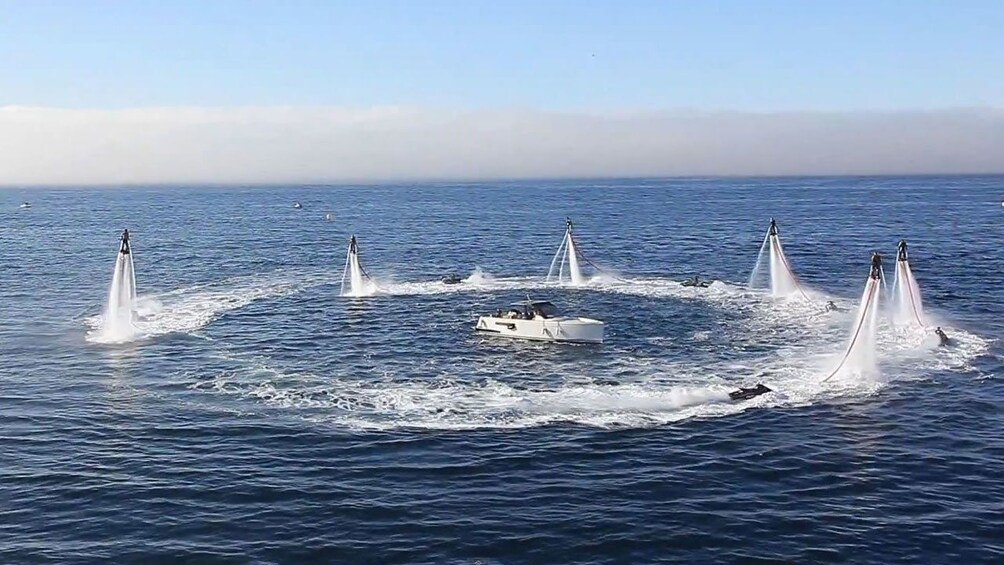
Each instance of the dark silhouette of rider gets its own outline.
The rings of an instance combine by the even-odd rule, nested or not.
[[[943,346],[948,344],[949,340],[947,334],[943,331],[941,327],[937,327],[935,331],[936,334],[939,338],[939,345]]]
[[[871,278],[878,279],[881,277],[881,267],[882,263],[880,254],[876,252],[872,254],[871,267],[871,272],[870,274]]]
[[[130,245],[129,243],[130,239],[130,235],[128,229],[123,229],[122,236],[121,235],[120,253],[126,254],[130,254]]]

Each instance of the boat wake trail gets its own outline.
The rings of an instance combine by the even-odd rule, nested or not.
[[[560,423],[580,424],[601,427],[649,427],[698,416],[731,413],[745,407],[729,401],[727,386],[710,387],[658,386],[642,383],[618,384],[575,383],[553,388],[524,386],[490,378],[469,381],[448,377],[404,381],[339,379],[331,382],[313,375],[290,375],[259,365],[257,371],[270,376],[260,383],[229,373],[191,384],[192,389],[233,395],[263,403],[272,408],[295,410],[301,416],[310,421],[366,430],[384,430],[404,428],[445,429],[521,428]]]
[[[784,307],[776,311],[758,310],[728,338],[740,352],[745,341],[767,351],[759,355],[722,354],[702,361],[637,358],[620,355],[602,362],[588,358],[563,362],[526,355],[516,366],[506,357],[448,357],[424,362],[420,368],[376,360],[364,374],[347,368],[322,371],[288,368],[273,359],[226,352],[218,354],[230,368],[210,374],[184,376],[180,384],[193,390],[230,396],[240,405],[249,401],[263,408],[287,411],[308,421],[353,429],[380,430],[407,428],[438,429],[522,428],[554,424],[572,424],[611,428],[653,427],[692,418],[722,417],[753,408],[806,405],[873,395],[892,380],[924,378],[934,369],[965,370],[972,359],[986,351],[987,341],[959,329],[952,330],[958,346],[951,348],[927,347],[928,334],[918,329],[907,329],[879,320],[874,346],[882,368],[882,378],[844,378],[827,383],[821,382],[839,358],[852,312],[834,317],[818,316],[794,325]],[[730,401],[728,392],[757,382],[766,383],[774,392],[745,401]]]

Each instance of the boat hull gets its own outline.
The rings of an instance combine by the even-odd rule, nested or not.
[[[570,343],[602,343],[604,338],[604,325],[602,321],[586,318],[521,319],[489,316],[480,316],[475,327],[477,331],[518,339]]]

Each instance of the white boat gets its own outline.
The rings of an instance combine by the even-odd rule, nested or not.
[[[32,207],[30,206],[32,205],[28,202],[23,202],[20,206],[20,208],[24,209]]]
[[[292,207],[296,209],[300,209],[302,208],[302,204],[300,202],[296,201],[295,200],[292,206]]]
[[[494,314],[479,317],[475,330],[503,336],[528,340],[579,343],[603,343],[604,322],[590,318],[562,316],[551,302],[528,300],[512,304],[506,311],[499,310]]]

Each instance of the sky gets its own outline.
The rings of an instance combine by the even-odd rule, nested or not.
[[[640,174],[769,174],[951,172],[1004,171],[1002,109],[1004,103],[1004,3],[997,1],[701,1],[391,1],[92,1],[0,0],[0,150],[0,183],[232,182],[398,178],[569,176]],[[761,167],[747,161],[767,143],[793,151]],[[430,143],[457,149],[457,155],[435,155],[435,166],[418,166],[409,153],[428,155]],[[210,138],[220,145],[204,147],[217,161],[196,166],[188,148]],[[940,134],[921,148],[905,134],[935,123]],[[373,165],[359,166],[358,136],[382,139],[362,156]],[[907,150],[928,152],[942,171],[906,155]],[[593,161],[600,150],[621,157],[598,168]],[[863,144],[884,156],[852,159]],[[801,135],[813,136],[805,149],[791,142]],[[676,141],[683,136],[696,137],[694,145]],[[256,166],[237,175],[243,163]]]

